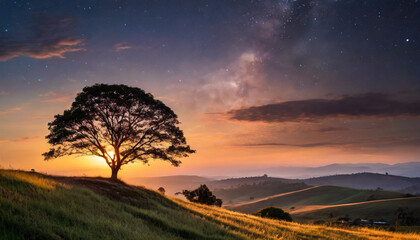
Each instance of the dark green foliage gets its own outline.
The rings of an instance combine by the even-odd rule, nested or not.
[[[288,213],[284,211],[280,208],[272,207],[269,207],[262,209],[252,215],[263,217],[266,218],[276,219],[279,220],[292,221],[292,218],[289,213]]]
[[[366,198],[366,201],[370,201],[377,200],[377,199],[374,194],[370,195]]]
[[[409,208],[407,207],[400,207],[396,210],[395,211],[395,225],[398,226],[406,226],[415,225],[417,221],[417,220],[414,215],[414,212],[409,210]]]
[[[161,194],[165,194],[166,190],[162,187],[159,187],[158,190]]]
[[[187,190],[183,190],[182,193],[189,201],[208,205],[215,205],[219,207],[223,206],[222,205],[222,201],[221,199],[217,199],[215,195],[210,191],[208,187],[204,184],[205,185],[200,185],[200,187],[196,189],[191,191]]]
[[[406,193],[406,195],[405,193],[403,197],[406,198],[415,197],[415,195],[408,193]]]
[[[362,224],[361,218],[357,218],[352,221],[352,225],[357,226],[363,225]]]
[[[49,123],[50,134],[46,137],[52,146],[50,150],[43,154],[46,160],[72,154],[90,155],[102,157],[112,170],[112,178],[116,179],[121,166],[136,161],[147,163],[151,159],[158,159],[170,162],[173,166],[178,166],[181,162],[178,158],[185,157],[194,152],[186,142],[183,132],[178,126],[177,115],[168,107],[160,101],[153,98],[150,93],[145,93],[142,89],[123,85],[96,84],[92,86],[84,88],[82,92],[78,94],[70,109],[61,114],[55,116],[55,120]],[[111,150],[115,154],[110,154]]]

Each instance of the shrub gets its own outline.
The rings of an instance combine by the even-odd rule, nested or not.
[[[159,187],[158,190],[161,194],[165,194],[166,191],[165,190],[163,187]]]
[[[280,208],[272,207],[269,207],[262,209],[252,215],[263,217],[266,218],[276,219],[279,220],[292,221],[292,218],[289,213],[288,213],[284,211]]]
[[[208,187],[204,184],[205,185],[200,185],[200,187],[196,189],[191,191],[189,190],[183,190],[182,193],[189,201],[194,202],[200,203],[208,205],[215,205],[219,207],[223,206],[222,205],[222,201],[221,199],[217,199],[215,195],[210,191]]]
[[[366,199],[366,201],[370,201],[377,200],[376,196],[373,194],[371,195],[369,195]]]

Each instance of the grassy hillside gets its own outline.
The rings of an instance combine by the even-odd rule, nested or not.
[[[245,213],[252,213],[257,211],[262,208],[270,206],[275,206],[283,208],[287,210],[292,207],[311,205],[331,205],[349,203],[360,202],[368,200],[399,198],[404,197],[404,194],[396,192],[369,190],[362,190],[343,187],[331,186],[319,186],[298,191],[275,195],[267,198],[241,204],[226,206],[228,209]]]
[[[294,179],[289,179],[273,177],[269,177],[266,175],[262,176],[247,177],[235,178],[231,178],[213,181],[207,184],[213,188],[227,188],[236,187],[242,185],[249,185],[256,184],[264,182],[276,182],[291,183],[302,182],[302,180]]]
[[[301,182],[288,183],[281,181],[267,181],[251,184],[242,184],[234,187],[228,188],[216,189],[212,190],[215,195],[219,198],[222,199],[225,204],[235,204],[240,202],[244,202],[256,199],[258,199],[277,194],[308,188],[309,186]]]
[[[186,202],[179,199],[166,198],[158,193],[141,187],[136,187],[99,178],[77,178],[49,177],[34,173],[0,170],[0,239],[282,239],[419,239],[420,235],[414,234],[403,234],[360,228],[342,229],[338,228],[299,224],[265,219],[253,216],[228,211],[224,209]]]
[[[416,183],[420,183],[420,178],[413,178],[391,175],[372,173],[359,173],[355,174],[348,174],[327,176],[307,179],[303,180],[306,184],[314,186],[325,185],[330,185],[348,187],[356,188],[361,189],[372,189],[381,188],[385,190],[393,190],[398,191],[409,187]]]
[[[153,189],[157,189],[161,187],[165,188],[167,195],[172,195],[174,196],[176,192],[180,192],[185,189],[194,189],[203,184],[213,181],[213,179],[209,178],[202,177],[189,175],[177,175],[173,176],[151,177],[140,177],[128,179],[128,182],[137,185],[146,186]]]
[[[409,206],[409,210],[414,212],[414,216],[420,216],[420,200],[419,196],[414,198],[396,199],[392,199],[380,201],[365,202],[353,204],[347,204],[336,206],[337,205],[329,206],[316,206],[312,207],[310,206],[306,209],[298,209],[292,214],[294,219],[303,221],[324,220],[328,220],[331,214],[336,217],[343,216],[347,216],[352,219],[358,218],[378,220],[383,219],[389,222],[393,221],[395,217],[395,211],[398,207],[405,206]]]

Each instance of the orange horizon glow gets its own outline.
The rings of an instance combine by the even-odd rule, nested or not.
[[[270,123],[242,123],[229,121],[225,122],[209,123],[203,126],[201,120],[197,124],[189,125],[189,122],[180,125],[184,129],[188,143],[198,152],[183,160],[180,167],[173,167],[168,162],[152,161],[147,165],[139,163],[125,165],[120,172],[121,179],[127,179],[135,177],[178,175],[231,176],[246,175],[246,170],[253,169],[261,169],[282,166],[320,166],[335,163],[385,163],[392,164],[403,162],[415,161],[416,159],[411,152],[402,153],[399,149],[388,149],[379,154],[375,148],[361,148],[356,146],[324,147],[307,148],[284,146],[244,146],[237,144],[242,142],[247,138],[235,137],[244,134],[266,138],[265,128],[271,129]],[[103,158],[92,156],[68,156],[48,161],[43,160],[41,154],[46,151],[49,147],[45,139],[40,136],[45,136],[48,132],[44,124],[36,124],[29,126],[39,137],[10,141],[4,141],[0,143],[0,166],[4,168],[11,168],[27,170],[34,169],[40,172],[61,175],[98,176],[109,177],[111,171]],[[295,125],[291,124],[291,133],[299,139]],[[306,141],[313,141],[309,135]],[[109,151],[112,157],[113,152]]]

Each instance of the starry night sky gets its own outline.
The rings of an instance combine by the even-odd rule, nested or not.
[[[120,83],[138,87],[154,94],[178,114],[188,141],[197,153],[184,161],[179,169],[157,161],[149,167],[138,164],[122,172],[128,176],[192,173],[212,175],[258,167],[286,165],[306,165],[315,166],[337,162],[383,162],[390,163],[420,161],[420,2],[416,0],[380,0],[210,1],[7,1],[0,1],[0,166],[26,169],[35,168],[51,172],[73,174],[90,174],[105,166],[98,162],[93,164],[83,158],[71,157],[44,163],[40,154],[49,147],[46,143],[47,123],[57,114],[68,108],[75,96],[84,86],[96,83]]]

